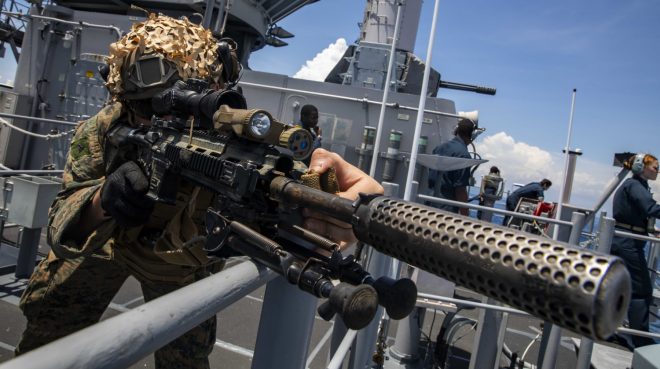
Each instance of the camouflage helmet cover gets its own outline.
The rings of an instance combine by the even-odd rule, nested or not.
[[[134,23],[131,30],[116,42],[111,44],[107,62],[109,69],[106,85],[112,96],[128,98],[126,88],[126,80],[131,72],[131,68],[141,57],[149,55],[158,55],[175,66],[180,79],[185,80],[192,78],[202,79],[223,86],[225,82],[222,77],[222,65],[218,58],[218,42],[209,30],[191,22],[186,18],[176,19],[160,14],[158,15],[151,13],[146,21]],[[235,62],[236,44],[230,45]],[[148,96],[141,96],[136,98],[143,98]]]

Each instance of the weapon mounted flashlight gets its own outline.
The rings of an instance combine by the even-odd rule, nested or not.
[[[263,141],[268,137],[274,125],[274,120],[270,114],[264,110],[256,109],[236,109],[232,108],[227,105],[222,105],[213,115],[214,128],[221,129],[227,125],[230,125],[233,131],[238,135],[252,140]]]
[[[275,120],[267,111],[260,109],[247,109],[247,103],[241,94],[233,90],[209,90],[205,81],[190,79],[184,81],[178,81],[170,88],[158,94],[152,98],[152,106],[155,113],[161,116],[172,115],[176,117],[181,129],[190,116],[195,117],[195,127],[203,129],[211,129],[219,131],[230,131],[240,137],[255,141],[262,142],[286,148],[293,152],[293,158],[297,160],[304,160],[311,155],[313,138],[309,132],[299,127],[291,127]]]
[[[259,109],[234,109],[226,105],[222,105],[216,112],[213,117],[214,128],[218,130],[228,129],[225,127],[230,127],[235,134],[250,140],[262,142],[286,148],[292,151],[294,160],[302,160],[308,158],[312,151],[313,145],[313,139],[310,132],[300,127],[291,127],[275,120],[267,111]]]

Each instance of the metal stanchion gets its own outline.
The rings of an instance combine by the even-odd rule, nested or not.
[[[545,338],[542,342],[541,348],[539,354],[539,361],[538,366],[543,369],[551,369],[555,368],[557,356],[561,338],[561,328],[546,321],[544,328],[543,337]],[[585,216],[583,213],[573,212],[571,220],[572,226],[569,238],[568,243],[574,246],[578,245],[580,236],[585,224]]]
[[[301,369],[305,368],[308,349],[313,326],[317,301],[316,297],[299,289],[286,281],[284,277],[278,277],[268,283],[266,288],[253,359],[252,369],[267,369],[273,367],[273,363],[282,368]],[[282,332],[286,332],[286,338],[282,339]]]
[[[473,343],[473,353],[470,358],[469,369],[475,369],[488,368],[495,369],[499,368],[499,361],[495,361],[498,356],[498,349],[502,349],[498,342],[498,337],[501,330],[502,317],[502,313],[494,310],[487,309],[483,309],[479,311],[477,328]],[[491,298],[483,297],[482,302],[495,305],[498,304],[496,300]]]
[[[605,253],[609,253],[613,236],[615,220],[611,218],[602,217],[599,226],[599,242],[597,248],[598,251]],[[576,366],[575,369],[589,369],[591,366],[591,359],[594,343],[590,338],[582,337],[580,344]]]
[[[372,354],[375,350],[379,323],[383,320],[389,319],[384,316],[383,308],[379,307],[376,316],[381,318],[374,318],[368,326],[358,332],[353,351],[351,353],[351,358],[349,368],[358,369],[363,369],[372,362]],[[390,267],[392,263],[392,258],[370,248],[370,257],[368,262],[367,271],[375,278],[388,275],[390,271]],[[395,183],[383,182],[384,192],[385,196],[399,197],[399,185]]]
[[[26,228],[24,227],[20,233],[19,243],[18,241],[19,248],[19,252],[16,264],[15,277],[20,278],[29,278],[33,272],[36,262],[41,232],[41,228]]]

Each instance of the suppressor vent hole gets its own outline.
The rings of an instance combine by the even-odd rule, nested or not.
[[[459,245],[460,250],[465,252],[466,251],[467,251],[469,247],[469,243],[465,241],[461,241]]]
[[[547,267],[543,267],[541,270],[541,275],[546,278],[548,278],[549,277],[551,273],[551,269]]]
[[[536,273],[538,269],[537,265],[534,263],[530,263],[527,267],[528,272],[532,273]]]
[[[588,292],[593,292],[594,288],[595,290],[595,285],[592,281],[588,281],[583,284],[583,288]]]

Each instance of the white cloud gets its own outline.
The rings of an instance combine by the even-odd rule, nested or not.
[[[660,202],[660,179],[659,179],[655,181],[649,181],[649,183],[652,193],[653,191],[653,196],[656,201],[656,202]]]
[[[516,142],[514,138],[503,132],[500,132],[486,137],[476,144],[477,152],[485,159],[490,161],[482,166],[477,170],[477,175],[485,174],[492,165],[497,166],[506,180],[508,189],[515,183],[526,183],[539,180],[546,177],[551,177],[554,173],[554,168],[556,165],[551,154],[538,147],[527,144],[523,142]]]
[[[323,81],[328,74],[341,58],[348,47],[345,38],[339,38],[336,42],[331,44],[325,49],[319,53],[311,60],[306,61],[304,65],[295,73],[293,77],[303,79],[318,81]]]
[[[560,190],[563,184],[563,173],[565,162],[565,156],[559,152],[551,153],[540,148],[517,140],[503,131],[492,135],[487,136],[475,143],[478,153],[489,162],[480,166],[474,175],[478,186],[481,176],[487,173],[490,167],[494,165],[498,167],[506,182],[505,191],[510,190],[515,182],[523,184],[547,178],[553,182],[553,186],[546,194],[546,198],[550,201],[558,201]],[[577,159],[570,203],[581,207],[592,208],[603,194],[608,184],[620,170],[610,164],[605,164],[593,161],[583,155]],[[657,200],[660,200],[660,181],[649,182]],[[611,198],[602,209],[611,214]]]

